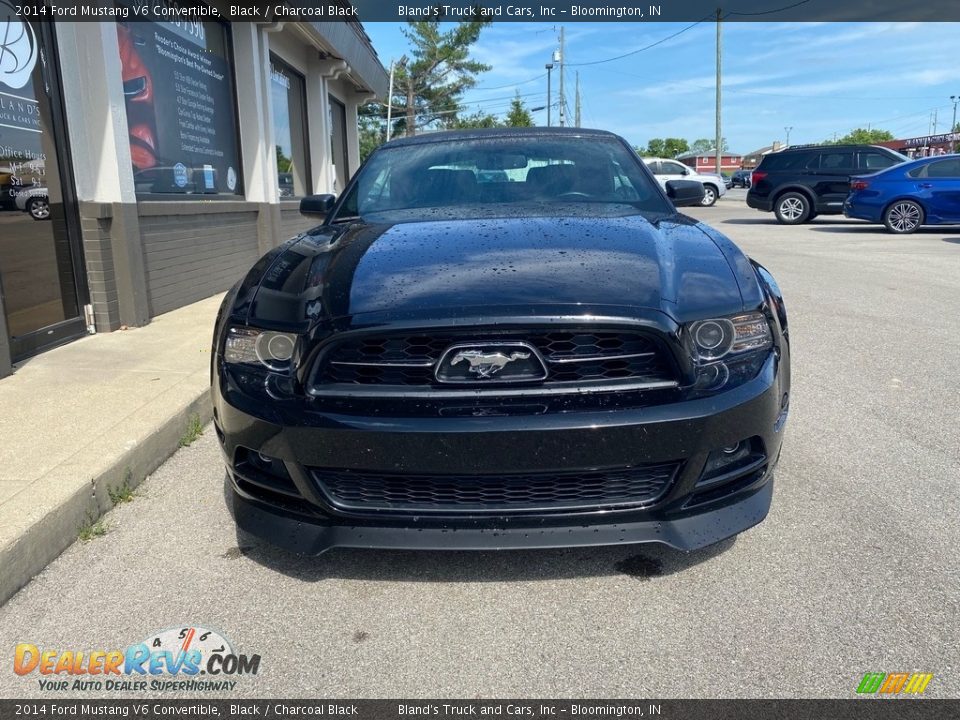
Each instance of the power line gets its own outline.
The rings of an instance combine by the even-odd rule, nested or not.
[[[755,12],[748,12],[728,11],[723,17],[725,18],[731,16],[758,16],[774,14],[788,10],[808,3],[811,0],[801,0],[795,3],[772,10]]]
[[[634,55],[650,49],[666,42],[680,35],[714,17],[712,13],[674,33],[655,42],[641,48],[613,57],[601,60],[576,63],[566,63],[566,65],[573,67],[578,67],[595,65],[610,62]]]
[[[546,72],[526,80],[521,81],[514,83],[492,87],[475,87],[469,89],[471,90],[496,90],[514,87],[536,81],[546,77]]]

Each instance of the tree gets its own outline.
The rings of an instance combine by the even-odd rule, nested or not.
[[[685,139],[677,138],[654,138],[649,141],[645,149],[638,148],[638,152],[643,156],[650,157],[659,157],[674,158],[688,151],[690,146]]]
[[[385,123],[381,115],[381,106],[373,104],[367,104],[358,109],[358,126],[360,161],[364,162],[370,153],[385,141]]]
[[[465,116],[453,116],[444,123],[450,129],[496,128],[502,125],[495,116],[479,111],[471,115]]]
[[[292,166],[292,159],[285,155],[281,146],[276,144],[276,154],[278,171],[282,173],[289,172]]]
[[[715,141],[712,139],[701,138],[693,142],[690,146],[690,151],[696,154],[703,154],[715,150]],[[727,152],[729,149],[726,138],[721,138],[721,152]]]
[[[894,135],[890,132],[885,130],[875,129],[856,128],[837,140],[825,141],[825,144],[871,144],[895,140]]]
[[[534,123],[529,111],[526,108],[521,98],[518,90],[515,97],[511,102],[511,106],[506,118],[505,125],[509,127],[532,127]]]
[[[411,21],[403,32],[411,45],[411,60],[397,64],[394,69],[394,85],[395,97],[387,100],[403,112],[403,131],[408,137],[416,134],[417,129],[442,121],[450,121],[456,117],[462,93],[475,85],[477,74],[489,70],[490,66],[470,59],[470,49],[478,39],[483,28],[490,23],[490,19],[479,19],[455,23],[451,29],[441,33],[439,18],[421,21]]]

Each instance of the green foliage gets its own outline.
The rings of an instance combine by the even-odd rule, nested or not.
[[[518,90],[515,97],[511,102],[511,105],[504,124],[509,127],[531,127],[535,124],[532,117],[521,98]]]
[[[638,148],[639,154],[646,157],[659,157],[674,158],[688,151],[690,146],[685,139],[677,138],[654,138],[649,141],[647,147],[642,149]]]
[[[87,519],[78,531],[78,539],[84,542],[88,542],[92,540],[106,535],[109,529],[104,520],[96,520],[92,515],[88,515]]]
[[[186,447],[190,445],[200,437],[203,433],[203,427],[199,415],[193,414],[190,418],[186,429],[179,442],[180,447]]]
[[[366,104],[358,109],[358,128],[360,161],[364,162],[371,153],[386,140],[385,123],[381,116],[379,105]]]
[[[885,130],[875,129],[855,128],[840,138],[833,140],[825,141],[825,144],[870,144],[894,140],[895,138],[891,132]]]
[[[489,70],[490,66],[470,59],[470,49],[478,41],[481,31],[492,22],[488,19],[479,19],[455,23],[449,30],[441,31],[440,18],[419,21],[411,21],[403,32],[410,43],[412,60],[404,59],[395,66],[394,83],[395,96],[389,100],[395,106],[403,107],[403,133],[409,136],[415,134],[418,127],[428,127],[439,121],[456,117],[462,94],[476,84],[476,75]]]
[[[477,112],[471,115],[465,116],[456,116],[449,119],[444,123],[446,128],[453,129],[497,128],[502,126],[498,119],[492,115]]]
[[[117,487],[108,489],[108,493],[111,503],[115,506],[122,503],[131,502],[135,496],[130,484],[132,477],[132,472],[127,467],[122,484]]]
[[[290,172],[292,165],[292,159],[285,155],[280,145],[276,145],[277,166],[279,172]]]
[[[690,152],[701,154],[714,150],[715,146],[715,141],[712,139],[701,138],[694,141],[690,146]],[[721,138],[721,152],[729,152],[729,147],[726,138]]]

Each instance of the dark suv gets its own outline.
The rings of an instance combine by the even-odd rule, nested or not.
[[[786,224],[802,224],[821,214],[841,214],[844,201],[849,193],[851,176],[873,173],[908,160],[905,156],[884,147],[868,145],[830,145],[797,147],[766,155],[753,173],[747,197],[748,206],[760,210],[774,212],[779,222]]]

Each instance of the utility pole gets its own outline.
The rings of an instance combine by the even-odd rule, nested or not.
[[[387,100],[386,138],[386,142],[390,142],[392,122],[392,109],[394,82],[395,63],[391,58],[389,78],[389,88]]]
[[[560,45],[559,58],[559,71],[560,75],[559,84],[559,123],[561,127],[565,127],[565,104],[564,81],[564,65],[565,61],[564,36],[564,26],[561,26],[559,40]]]
[[[785,142],[786,147],[789,147],[790,143],[790,133],[793,128],[793,126],[788,126],[784,128],[785,130],[786,137]]]
[[[576,71],[576,91],[575,114],[575,127],[581,127],[581,101],[580,90],[579,71]],[[956,108],[956,103],[954,107]]]
[[[953,135],[951,142],[951,151],[956,154],[957,150],[957,106],[960,101],[960,96],[951,95],[950,98],[953,104],[953,119],[950,131]]]
[[[547,127],[551,127],[551,72],[554,66],[552,62],[545,65],[547,72]]]
[[[722,150],[722,121],[721,117],[722,95],[722,69],[721,8],[718,7],[716,13],[716,107],[715,111],[716,115],[715,142],[715,171],[718,176],[721,172]]]

